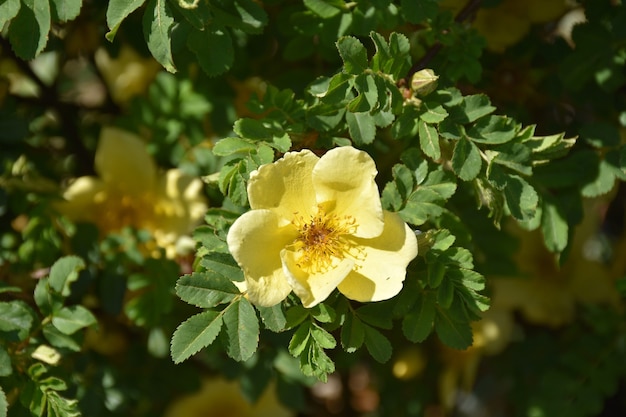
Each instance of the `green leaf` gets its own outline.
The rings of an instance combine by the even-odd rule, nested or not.
[[[438,132],[434,126],[428,124],[421,119],[418,123],[418,127],[420,146],[424,154],[436,161],[441,157],[439,138]]]
[[[49,276],[48,284],[53,290],[66,297],[70,295],[70,284],[78,279],[78,272],[85,268],[84,260],[76,256],[66,256],[58,260],[52,265]]]
[[[220,304],[229,303],[239,292],[238,288],[233,284],[231,280],[216,272],[211,271],[204,273],[194,273],[182,276],[177,282],[176,287],[176,293],[183,301],[201,308],[211,308]]]
[[[437,260],[435,262],[429,263],[428,268],[427,274],[427,278],[428,286],[434,289],[438,287],[441,283],[445,275],[446,270],[446,266],[444,262],[441,262]]]
[[[470,123],[476,121],[476,120],[493,112],[496,108],[492,106],[489,97],[483,94],[477,94],[475,95],[465,96],[460,104],[450,108],[450,112],[454,120],[460,123]]]
[[[507,205],[512,216],[519,221],[525,222],[534,218],[537,212],[537,208],[539,201],[539,197],[535,189],[525,180],[521,177],[513,174],[507,175],[500,170],[493,167],[490,174],[490,180],[498,189],[502,190]]]
[[[212,150],[215,155],[222,156],[228,156],[237,153],[247,153],[255,151],[258,145],[255,144],[248,140],[236,137],[227,137],[216,142],[216,143]]]
[[[0,417],[7,417],[8,413],[8,404],[5,392],[4,391],[0,385]]]
[[[373,326],[385,329],[391,329],[393,326],[391,311],[392,310],[389,305],[389,302],[382,301],[380,302],[368,304],[358,308],[356,312],[359,317],[363,322]]]
[[[9,302],[0,302],[0,331],[5,332],[16,332],[20,340],[24,340],[28,335],[33,323],[33,316],[32,311],[28,305],[21,301],[11,301]]]
[[[212,253],[204,256],[200,261],[200,265],[206,268],[216,272],[224,276],[232,281],[243,281],[243,272],[237,263],[229,253]]]
[[[501,144],[511,141],[516,135],[518,131],[518,126],[514,119],[503,116],[492,115],[488,117],[484,117],[480,119],[471,127],[467,131],[468,137],[474,142],[490,144],[492,145]]]
[[[488,150],[485,152],[488,156],[495,154],[491,162],[505,166],[510,169],[527,176],[532,175],[532,167],[528,165],[531,163],[531,152],[529,148],[523,144],[519,143],[511,143],[498,147],[492,151]]]
[[[0,377],[11,375],[12,371],[13,371],[12,367],[11,358],[9,354],[6,349],[2,346],[0,344]]]
[[[330,333],[319,326],[314,324],[311,328],[310,333],[312,337],[322,349],[333,349],[336,345],[336,341]]]
[[[311,11],[319,16],[324,19],[328,19],[333,17],[340,13],[341,13],[341,9],[336,6],[333,1],[317,0],[303,0],[304,5]]]
[[[254,308],[246,298],[239,298],[226,308],[224,312],[223,319],[228,343],[226,349],[227,355],[239,362],[247,360],[256,352],[259,339],[259,326],[257,317]]]
[[[349,112],[345,115],[348,126],[349,133],[356,145],[363,145],[371,143],[374,141],[376,133],[376,128],[373,117],[368,113],[353,113]]]
[[[283,310],[282,302],[273,306],[269,307],[264,307],[258,306],[256,307],[260,314],[262,320],[266,328],[274,332],[280,332],[285,330],[287,323],[287,319],[285,313]]]
[[[353,113],[362,112],[368,112],[376,108],[378,104],[378,89],[374,77],[368,74],[359,74],[354,81],[354,86],[359,93],[359,95],[348,104],[348,111]]]
[[[11,21],[12,19],[16,17],[20,9],[20,4],[21,6],[20,0],[6,0],[0,3],[0,30],[5,26],[7,22]]]
[[[584,197],[593,198],[606,194],[613,189],[616,179],[616,173],[620,172],[605,159],[600,161],[598,169],[597,177],[591,182],[582,186],[581,193]]]
[[[356,38],[348,36],[343,36],[337,41],[336,45],[340,55],[344,63],[344,71],[349,74],[357,75],[363,73],[368,68],[367,51],[361,42]]]
[[[596,178],[598,172],[599,160],[597,153],[593,150],[580,150],[569,154],[564,158],[551,161],[547,164],[535,167],[533,176],[535,181],[545,187],[550,188],[578,187],[592,181]]]
[[[375,32],[370,32],[370,37],[374,43],[376,48],[376,52],[372,59],[372,70],[388,74],[393,78],[394,82],[405,76],[411,64],[411,59],[409,55],[410,47],[410,43],[407,37],[402,34],[394,32],[389,36],[389,43],[386,42],[383,36]]]
[[[413,137],[418,134],[418,128],[419,114],[417,110],[414,106],[404,106],[401,114],[396,119],[391,128],[392,137],[397,140],[402,138]]]
[[[107,39],[112,42],[123,20],[127,18],[132,13],[144,4],[147,0],[110,0],[108,6],[106,14],[107,24],[110,30],[106,35]]]
[[[310,334],[311,322],[306,322],[299,326],[298,329],[294,333],[289,343],[289,351],[294,357],[298,357],[302,354],[309,344]]]
[[[472,335],[472,331],[469,322],[465,320],[459,320],[450,313],[452,312],[438,308],[435,317],[435,330],[440,340],[446,345],[455,349],[463,350],[471,346],[473,340]]]
[[[448,115],[448,113],[442,105],[435,103],[423,102],[420,111],[419,118],[425,122],[430,124],[443,122]]]
[[[598,148],[619,146],[620,142],[620,133],[616,126],[608,123],[598,122],[586,124],[580,128],[579,133],[580,137],[593,146]]]
[[[54,347],[59,348],[65,348],[77,352],[81,351],[82,347],[82,341],[80,337],[83,333],[76,333],[72,335],[65,334],[58,329],[50,322],[45,324],[42,329],[42,332],[47,341]]]
[[[171,43],[172,31],[175,24],[169,4],[164,0],[149,0],[143,16],[143,30],[147,45],[154,58],[170,73],[175,73],[176,71],[172,56],[172,48]]]
[[[447,309],[450,308],[454,298],[455,289],[453,280],[449,277],[447,277],[441,281],[441,283],[437,289],[437,303],[442,307]]]
[[[61,294],[50,288],[48,278],[40,279],[35,287],[34,294],[34,300],[40,311],[44,316],[48,316],[62,307],[65,299]]]
[[[458,177],[465,181],[472,181],[480,172],[482,164],[482,161],[478,147],[471,141],[465,138],[461,138],[456,144],[454,150],[452,158],[452,167]]]
[[[225,28],[217,27],[214,25],[210,28],[206,28],[204,31],[192,30],[189,35],[187,43],[188,47],[195,55],[200,66],[207,75],[211,76],[215,76],[223,73],[230,69],[234,61],[234,49],[231,37],[229,33]]]
[[[543,200],[542,209],[541,228],[546,246],[551,252],[558,253],[563,251],[567,245],[569,228],[566,218],[561,214],[557,202],[550,197],[544,196]]]
[[[435,308],[436,302],[432,292],[426,292],[419,297],[415,307],[404,317],[402,324],[403,333],[407,339],[415,343],[422,343],[429,335],[432,332],[436,309]]]
[[[16,16],[11,20],[8,32],[8,37],[12,47],[17,56],[24,60],[31,60],[41,53],[44,49],[48,41],[48,36],[51,26],[51,13],[49,0],[22,0],[22,4]],[[7,10],[11,13],[14,9]]]
[[[401,0],[401,7],[402,15],[406,21],[415,24],[423,24],[428,20],[436,17],[439,10],[438,1],[436,0]]]
[[[82,0],[51,0],[52,7],[57,20],[64,22],[69,21],[75,19],[79,15],[82,4]]]
[[[392,352],[392,346],[389,340],[373,327],[367,325],[363,325],[365,334],[364,342],[369,353],[378,363],[385,363],[391,358]]]
[[[93,314],[86,308],[80,305],[76,305],[72,306],[64,307],[52,315],[52,324],[60,331],[65,334],[70,335],[83,328],[97,324],[97,320]]]
[[[173,335],[171,343],[171,355],[174,362],[179,363],[185,360],[213,342],[219,333],[223,323],[223,315],[219,312],[210,310],[194,315],[179,325]]]
[[[353,314],[348,314],[341,330],[341,343],[344,350],[349,353],[353,353],[361,347],[364,342],[365,336],[365,332],[363,324],[357,316]]]

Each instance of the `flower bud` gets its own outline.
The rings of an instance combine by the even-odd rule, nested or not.
[[[411,88],[416,96],[422,97],[427,95],[436,89],[437,85],[437,81],[439,77],[435,74],[433,70],[429,69],[423,69],[413,74],[411,82]]]

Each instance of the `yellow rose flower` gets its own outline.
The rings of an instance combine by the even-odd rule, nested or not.
[[[203,380],[201,389],[195,393],[181,398],[170,405],[164,413],[164,417],[291,417],[293,413],[280,404],[276,398],[274,386],[270,385],[255,404],[250,404],[242,395],[238,383],[220,378]]]
[[[248,193],[251,210],[238,218],[229,231],[227,240],[230,251],[243,270],[250,301],[260,306],[271,306],[283,301],[293,289],[305,307],[311,307],[325,300],[336,287],[348,298],[359,301],[378,301],[393,297],[401,290],[408,263],[417,255],[417,241],[414,233],[397,214],[382,209],[377,186],[374,180],[377,173],[374,161],[368,154],[351,147],[340,147],[329,151],[321,158],[308,150],[288,153],[275,163],[264,165],[250,175]]]
[[[130,46],[123,44],[117,57],[111,57],[106,50],[102,48],[96,51],[95,56],[95,61],[109,89],[111,96],[116,103],[121,104],[128,102],[133,97],[146,91],[149,86],[155,78],[157,74],[162,68],[160,64],[151,57],[143,57]]]
[[[95,169],[99,177],[88,176],[77,178],[66,190],[63,195],[65,201],[57,205],[58,210],[73,221],[91,222],[97,225],[102,234],[118,231],[127,226],[149,230],[159,246],[166,249],[166,254],[170,259],[176,256],[176,245],[180,238],[192,231],[193,227],[202,219],[207,207],[205,199],[201,194],[202,182],[197,178],[190,177],[177,169],[170,169],[163,175],[158,173],[155,163],[147,151],[144,143],[135,134],[111,127],[106,127],[102,130],[95,158]]]

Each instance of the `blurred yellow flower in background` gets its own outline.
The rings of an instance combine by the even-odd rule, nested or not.
[[[620,297],[615,285],[615,280],[619,277],[614,274],[610,264],[604,264],[589,254],[589,244],[600,227],[602,213],[606,202],[602,199],[586,200],[583,221],[576,229],[570,253],[566,262],[559,267],[555,255],[547,250],[543,242],[543,237],[540,230],[526,231],[516,227],[512,227],[512,233],[520,238],[520,246],[515,258],[522,277],[497,277],[490,281],[493,287],[492,308],[499,309],[518,310],[532,323],[555,327],[561,326],[574,320],[577,304],[600,304],[617,308],[620,304]]]
[[[275,389],[273,385],[268,386],[256,403],[251,404],[243,397],[238,383],[234,381],[229,381],[222,378],[207,378],[202,381],[201,389],[195,393],[183,397],[173,402],[165,411],[164,417],[290,417],[295,414],[283,406],[278,400],[275,394]]]
[[[134,96],[143,93],[148,87],[162,68],[160,64],[150,56],[148,57],[143,57],[131,47],[123,43],[118,55],[113,57],[103,48],[98,49],[95,54],[95,62],[107,85],[114,101],[119,104],[127,102]]]
[[[477,31],[486,38],[488,49],[497,52],[502,52],[522,39],[530,30],[532,25],[558,20],[569,8],[567,0],[503,0],[494,7],[481,7],[477,12],[473,24]],[[464,0],[442,0],[440,4],[442,8],[452,10],[455,14],[468,3]]]
[[[393,297],[402,289],[408,263],[417,255],[417,241],[414,233],[397,213],[383,211],[377,186],[374,180],[377,173],[374,161],[367,153],[351,147],[341,147],[330,150],[320,158],[310,151],[290,152],[274,163],[264,165],[250,175],[248,194],[251,210],[239,217],[230,229],[227,239],[229,249],[243,270],[250,302],[267,307],[279,303],[293,290],[305,307],[311,307],[325,300],[336,287],[348,298],[360,301],[378,301]]]
[[[189,234],[206,212],[207,202],[201,193],[203,184],[200,179],[189,176],[177,169],[171,169],[162,174],[158,173],[156,165],[140,138],[129,132],[110,127],[106,127],[102,129],[95,158],[95,169],[100,177],[86,176],[77,178],[69,186],[63,194],[64,201],[57,205],[57,209],[73,221],[95,223],[103,235],[120,230],[127,226],[150,231],[158,246],[165,249],[168,258],[174,258],[177,254],[177,244]]]

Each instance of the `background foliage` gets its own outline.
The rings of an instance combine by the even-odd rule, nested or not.
[[[109,0],[0,0],[0,416],[40,416],[191,415],[190,394],[217,416],[226,407],[235,415],[260,415],[266,405],[274,415],[417,416],[625,416],[625,238],[624,232],[626,8],[621,1],[519,0],[302,0]],[[254,307],[233,283],[244,278],[225,245],[228,228],[247,208],[246,184],[251,171],[291,150],[311,149],[320,154],[332,147],[350,144],[366,151],[376,160],[383,207],[399,213],[418,235],[419,255],[409,266],[403,291],[391,300],[360,305],[335,292],[323,303],[306,310],[294,295],[275,307]],[[201,193],[210,205],[202,224],[182,232],[173,257],[152,240],[158,228],[142,228],[132,221],[120,228],[104,229],[99,222],[72,221],[57,205],[73,178],[98,174],[96,148],[102,126],[116,126],[139,136],[158,166],[204,179]],[[206,393],[204,381],[237,380],[233,403]],[[130,205],[140,219],[148,207]]]

